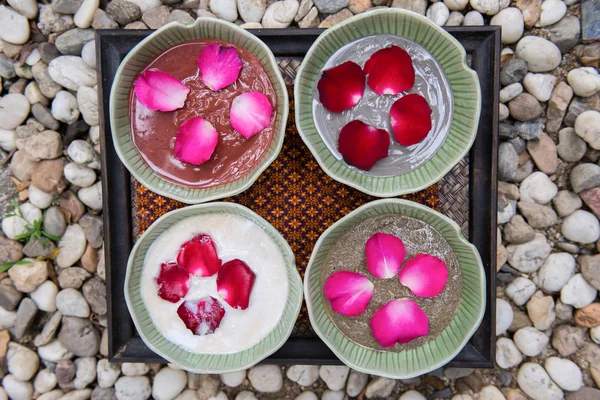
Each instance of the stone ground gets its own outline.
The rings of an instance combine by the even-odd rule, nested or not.
[[[327,399],[362,398],[486,400],[600,399],[600,302],[596,296],[600,286],[600,93],[599,57],[600,51],[600,2],[596,0],[446,0],[442,1],[410,0],[209,0],[73,0],[11,0],[0,6],[0,71],[2,94],[0,101],[0,212],[4,215],[0,240],[0,380],[0,400],[11,399],[172,399]],[[440,25],[502,25],[503,40],[500,104],[498,281],[497,298],[497,368],[493,370],[442,369],[422,377],[401,381],[367,376],[339,366],[258,366],[246,372],[218,376],[190,374],[162,365],[110,364],[107,360],[105,277],[102,233],[98,117],[93,29],[112,28],[136,29],[157,28],[171,21],[192,22],[198,15],[222,18],[249,28],[328,27],[370,8],[404,7],[425,15]]]

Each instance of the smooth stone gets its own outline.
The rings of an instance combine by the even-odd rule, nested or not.
[[[96,173],[92,169],[76,163],[70,163],[65,166],[64,171],[65,177],[68,181],[74,185],[81,187],[89,187],[95,182],[96,178]]]
[[[523,92],[523,87],[520,83],[516,82],[501,89],[499,93],[499,99],[501,103],[505,103],[513,99]]]
[[[393,0],[390,7],[395,8],[407,9],[407,10],[415,12],[422,15],[425,15],[427,7],[427,0]]]
[[[524,28],[524,23],[522,13],[518,8],[509,7],[502,10],[491,19],[490,25],[496,25],[502,27],[501,39],[502,43],[509,44],[517,42],[523,34]]]
[[[595,187],[600,186],[600,166],[590,163],[584,163],[577,166],[571,171],[570,178],[570,182],[574,192],[577,193],[584,191],[582,190],[590,189]]]
[[[572,255],[565,253],[552,253],[547,259],[538,272],[535,282],[539,285],[538,286],[547,292],[556,292],[560,291],[573,275],[576,267],[576,262]]]
[[[83,46],[88,42],[94,39],[94,29],[86,29],[74,28],[63,33],[58,36],[55,41],[55,45],[61,54],[65,55],[80,56]]]
[[[536,357],[546,348],[549,342],[549,338],[541,331],[533,327],[524,327],[515,332],[514,337],[514,342],[519,351],[525,355],[531,357]]]
[[[593,149],[598,150],[600,149],[600,112],[593,110],[589,110],[583,112],[576,117],[574,128],[576,133],[586,141]]]
[[[460,26],[462,25],[464,20],[464,16],[458,11],[451,11],[445,25],[446,26]]]
[[[540,17],[538,21],[535,25],[537,27],[545,27],[556,23],[562,19],[566,13],[567,7],[565,3],[561,0],[544,0],[541,5],[541,10]]]
[[[44,282],[45,282],[48,276],[47,267],[47,262],[43,261],[29,260],[31,262],[20,264],[16,264],[8,270],[8,274],[17,290],[24,293],[31,293],[36,289]]]
[[[22,381],[29,381],[36,373],[39,366],[39,358],[36,353],[26,347],[14,342],[10,342],[8,345],[8,350],[6,354],[6,360],[9,373],[13,375],[16,378]]]
[[[489,15],[495,15],[501,10],[509,6],[510,0],[470,0],[471,7],[480,12]]]
[[[508,302],[503,299],[497,298],[496,301],[496,335],[500,335],[506,332],[510,326],[512,322],[514,316],[512,308]]]
[[[73,140],[69,145],[67,149],[67,153],[71,159],[75,162],[79,164],[85,165],[89,167],[94,169],[98,169],[99,160],[99,156],[95,151],[92,145],[87,142],[83,140]]]
[[[121,371],[118,364],[110,363],[108,359],[102,359],[98,361],[96,369],[98,385],[102,388],[109,388],[113,386],[120,375]]]
[[[90,309],[83,295],[78,290],[69,288],[61,290],[57,295],[56,300],[57,309],[65,316],[72,317],[87,318],[90,314]]]
[[[319,367],[315,365],[293,365],[286,371],[286,375],[288,379],[299,384],[301,386],[306,387],[310,386],[314,383],[319,379]]]
[[[63,235],[66,229],[66,222],[64,217],[62,213],[58,207],[51,207],[44,213],[43,230],[55,236],[60,237]]]
[[[124,363],[120,365],[124,376],[141,376],[145,375],[150,372],[150,365],[143,363]]]
[[[318,397],[314,393],[309,391],[304,391],[306,392],[303,392],[299,395],[295,397],[295,400],[318,400]],[[325,396],[323,394],[322,398],[323,400]]]
[[[359,395],[365,387],[368,381],[368,375],[366,374],[351,370],[347,381],[346,392],[349,396],[355,397]]]
[[[172,400],[180,393],[181,393],[186,386],[187,382],[187,374],[183,371],[165,367],[160,370],[154,377],[152,393],[153,398],[157,400]]]
[[[578,391],[583,385],[583,379],[582,372],[576,364],[570,360],[557,357],[549,357],[545,362],[545,369],[554,382],[564,390],[569,391]]]
[[[84,119],[86,123],[92,126],[94,125],[98,125],[99,121],[98,114],[98,96],[96,91],[92,88],[84,86],[81,86],[77,92],[77,103]]]
[[[469,11],[465,16],[463,22],[463,26],[481,26],[485,24],[483,17],[481,13],[473,10],[474,11]]]
[[[509,116],[509,111],[508,107],[504,104],[500,103],[499,106],[499,121],[505,121]]]
[[[96,71],[92,69],[85,63],[81,57],[67,55],[56,58],[49,63],[48,72],[53,81],[70,90],[77,91],[80,86],[94,87],[97,83],[96,76]]]
[[[506,287],[506,294],[517,306],[521,306],[525,304],[536,291],[536,285],[530,280],[524,277],[518,277]]]
[[[12,400],[27,400],[33,398],[33,385],[29,382],[24,382],[9,374],[4,377],[2,381],[2,386],[8,397]]]
[[[111,16],[117,22],[122,25],[126,25],[141,18],[142,14],[142,10],[136,3],[126,0],[113,0],[107,4],[106,9],[107,14]]]
[[[586,142],[576,134],[573,128],[564,128],[559,131],[559,143],[557,147],[557,153],[561,159],[567,162],[577,162],[583,157],[587,149]]]
[[[38,13],[38,8],[36,0],[8,0],[8,4],[16,11],[27,18],[31,20],[36,18]]]
[[[75,360],[76,372],[75,378],[73,382],[74,387],[82,394],[82,390],[84,389],[96,380],[96,369],[97,363],[95,357],[82,357]],[[89,392],[91,395],[91,390]]]
[[[585,255],[578,257],[577,261],[581,268],[581,272],[584,277],[589,284],[596,289],[600,291],[600,256],[596,255],[590,256]]]
[[[444,4],[451,10],[456,11],[461,11],[466,8],[469,2],[469,0],[444,0]]]
[[[574,15],[567,15],[560,20],[560,21],[553,25],[546,27],[546,29],[549,34],[549,38],[560,50],[563,54],[568,52],[578,44],[581,32],[581,24],[579,18]]]
[[[92,28],[97,29],[115,29],[119,28],[118,23],[114,20],[112,16],[111,16],[102,9],[97,9],[94,13],[92,24]]]
[[[231,387],[238,387],[243,383],[246,378],[246,370],[241,370],[243,371],[239,371],[223,374],[220,375],[221,380],[226,386]],[[287,374],[289,379],[291,380],[289,370],[295,366],[289,368]],[[307,386],[306,384],[301,386]],[[318,380],[318,373],[317,378]],[[318,366],[317,369],[318,371]]]
[[[557,149],[553,140],[545,132],[541,132],[537,141],[533,140],[527,143],[527,149],[537,167],[543,172],[547,174],[554,174],[558,167]]]
[[[512,244],[520,244],[528,242],[535,238],[535,232],[524,220],[521,215],[516,215],[511,218],[510,222],[505,225],[503,233],[505,240]]]
[[[556,318],[555,307],[555,302],[551,296],[544,296],[542,292],[538,290],[532,297],[527,304],[526,308],[529,317],[536,329],[543,330],[549,329]]]
[[[382,377],[374,377],[368,384],[365,391],[365,396],[370,399],[371,398],[378,398],[376,397],[388,398],[392,392],[396,384],[396,380],[388,378]]]
[[[57,389],[43,394],[38,397],[37,400],[58,400],[63,398],[64,394],[63,390]]]
[[[549,100],[552,94],[552,92],[557,82],[557,78],[554,75],[546,74],[528,73],[525,77],[523,81],[523,85],[528,92],[534,96],[538,101],[545,102]]]
[[[543,38],[535,36],[526,36],[518,42],[515,53],[516,57],[523,59],[527,62],[529,72],[544,72],[553,70],[559,65],[562,59],[560,51],[556,45],[549,41]]]
[[[40,285],[37,289],[30,294],[32,299],[40,310],[46,312],[54,312],[57,310],[56,303],[56,297],[58,293],[58,289],[56,285],[51,281],[46,281]]]
[[[551,379],[543,367],[535,363],[529,362],[522,365],[518,372],[517,379],[518,384],[521,389],[526,394],[534,400],[558,400],[563,399],[564,395],[562,391]]]
[[[264,393],[269,393],[278,392],[283,387],[283,377],[279,366],[273,365],[261,365],[253,367],[249,370],[248,377],[253,387],[257,390]]]
[[[511,58],[502,68],[500,74],[500,80],[502,85],[505,86],[509,85],[513,83],[522,81],[528,72],[527,61],[517,58]]]
[[[144,400],[151,397],[152,392],[150,380],[146,377],[139,376],[133,377],[125,376],[118,379],[115,384],[115,395],[118,400]]]
[[[590,387],[584,387],[577,391],[578,392],[571,393],[567,396],[566,400],[594,400],[600,398],[600,390]]]
[[[517,120],[522,122],[531,121],[539,117],[544,113],[537,99],[533,96],[527,93],[522,93],[507,103],[511,116]]]
[[[82,288],[82,292],[85,299],[94,313],[98,315],[105,315],[107,311],[106,292],[106,287],[104,283],[99,279],[95,277],[85,282]]]
[[[67,228],[59,243],[59,247],[61,250],[56,258],[57,265],[61,268],[67,268],[78,262],[85,250],[86,242],[85,234],[82,229],[78,224],[74,224],[67,227]]]
[[[246,23],[251,22],[260,22],[266,10],[266,6],[267,4],[266,0],[237,0],[237,10],[240,16]],[[308,10],[305,11],[308,12]]]
[[[547,204],[558,194],[558,188],[545,173],[537,171],[532,174],[521,182],[520,191],[520,200],[524,202],[534,202],[540,204]]]
[[[314,4],[321,13],[328,14],[332,14],[336,13],[349,5],[349,0],[313,0]]]
[[[42,394],[49,392],[56,387],[57,382],[55,374],[47,368],[39,371],[35,378],[33,383],[35,392]]]
[[[233,22],[237,20],[238,16],[237,8],[235,0],[210,0],[209,3],[210,9],[218,18]]]
[[[552,336],[552,345],[562,356],[567,357],[577,352],[585,343],[585,333],[583,328],[567,325],[561,325],[555,329]]]
[[[565,304],[571,305],[577,308],[582,308],[591,304],[595,299],[597,295],[597,290],[590,285],[585,279],[582,274],[576,274],[570,278],[561,290],[561,301]]]
[[[58,279],[59,285],[62,289],[80,289],[84,281],[90,277],[90,273],[88,273],[85,269],[78,267],[71,267],[67,268],[63,268],[58,275]]]
[[[278,1],[270,5],[266,10],[261,22],[264,28],[287,28],[292,22],[299,8],[299,4],[297,0],[285,0],[283,1]]]
[[[538,204],[536,203],[530,203],[521,201],[516,205],[519,211],[526,219],[529,225],[535,229],[544,229],[559,223],[558,217],[552,207]]]
[[[401,395],[398,400],[426,400],[428,399],[419,392],[415,390],[408,390]],[[435,396],[436,398],[440,396]]]
[[[58,339],[70,352],[79,357],[88,357],[95,356],[98,352],[100,341],[100,336],[98,332],[88,319],[64,316],[62,320],[62,327],[59,333]]]
[[[518,155],[511,144],[507,143],[501,143],[499,148],[498,159],[498,179],[505,181],[511,181],[515,176],[518,165]]]
[[[11,8],[4,5],[0,5],[0,39],[13,44],[24,44],[29,40],[30,34],[29,22],[26,17],[18,13]]]
[[[80,199],[85,205],[94,210],[102,209],[102,193],[101,182],[97,182],[96,184],[87,188],[83,188],[79,190],[78,195]]]
[[[89,28],[92,24],[95,12],[99,8],[100,2],[99,0],[83,0],[83,1],[77,12],[74,14],[73,20],[76,26],[80,28]]]
[[[6,94],[0,98],[0,129],[12,130],[25,121],[30,110],[30,105],[27,99],[23,94]],[[2,26],[1,22],[0,26]]]
[[[562,234],[569,240],[583,244],[594,243],[600,236],[600,225],[597,218],[592,214],[583,210],[577,210],[563,220],[561,228]]]
[[[52,115],[51,111],[44,104],[36,103],[31,107],[31,111],[36,120],[42,124],[46,128],[52,130],[59,130],[60,124]]]
[[[56,94],[54,101],[53,99],[51,111],[52,115],[56,120],[69,124],[75,122],[79,118],[80,114],[76,97],[67,91],[61,91]]]
[[[72,358],[73,354],[58,340],[54,340],[48,344],[44,345],[38,347],[38,354],[42,360],[51,362],[56,363],[62,360],[68,360]]]
[[[192,24],[195,20],[189,13],[183,10],[176,9],[172,11],[171,12],[167,21],[170,22],[176,21],[185,24]]]
[[[507,247],[508,259],[509,264],[514,268],[522,272],[529,273],[537,271],[546,260],[551,251],[551,247],[548,243],[544,235],[536,234],[534,239],[532,241],[516,245],[510,245]]]
[[[438,26],[444,26],[449,17],[450,12],[448,8],[443,2],[438,2],[433,4],[427,9],[426,16]]]
[[[345,386],[346,382],[349,372],[349,368],[345,366],[321,366],[319,371],[319,375],[326,384],[329,389],[335,391],[343,389]]]
[[[496,345],[496,362],[501,368],[508,369],[516,366],[520,364],[523,360],[522,354],[518,349],[515,344],[511,339],[502,337],[497,340]]]
[[[567,76],[567,80],[576,95],[582,97],[589,97],[600,91],[600,75],[596,69],[592,67],[581,67],[570,70]]]

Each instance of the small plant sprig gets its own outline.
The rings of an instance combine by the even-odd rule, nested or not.
[[[43,244],[47,245],[48,243],[47,238],[57,242],[61,239],[44,231],[43,232],[42,222],[42,218],[34,221],[33,225],[28,225],[25,232],[19,235],[15,236],[15,239],[20,240],[25,240],[29,242],[35,239],[40,240]]]
[[[0,273],[4,273],[5,272],[15,265],[29,264],[32,262],[29,260],[24,259],[14,262],[9,262],[1,263],[0,266]]]

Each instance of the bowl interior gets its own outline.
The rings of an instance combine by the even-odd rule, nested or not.
[[[397,9],[388,10],[376,10],[355,16],[333,27],[320,36],[304,58],[295,82],[295,101],[296,123],[300,134],[320,165],[330,176],[339,181],[373,196],[390,197],[422,190],[441,179],[449,170],[467,154],[476,137],[481,105],[481,96],[478,76],[466,65],[466,53],[461,44],[450,35],[425,17],[409,11]],[[433,56],[442,69],[452,91],[453,106],[452,121],[444,142],[428,161],[418,167],[400,174],[366,174],[355,168],[350,167],[333,152],[319,132],[315,120],[313,96],[316,83],[331,57],[341,48],[349,43],[375,34],[399,36],[420,46]]]
[[[302,283],[297,271],[293,252],[281,235],[264,219],[245,207],[232,203],[223,203],[218,202],[187,207],[166,214],[155,222],[136,243],[129,257],[124,287],[127,305],[137,330],[143,340],[149,348],[162,357],[188,371],[199,373],[225,373],[248,368],[270,355],[283,345],[291,333],[299,312],[302,300]],[[141,293],[141,282],[143,266],[146,253],[156,238],[175,223],[187,218],[206,214],[227,214],[240,216],[251,221],[263,229],[276,244],[280,250],[286,264],[288,275],[288,296],[282,316],[274,329],[258,343],[246,350],[229,354],[197,354],[189,352],[170,342],[156,329],[146,308]]]
[[[481,260],[476,248],[461,235],[458,225],[446,217],[418,203],[396,199],[390,199],[371,202],[357,209],[330,227],[319,239],[312,254],[304,279],[304,291],[310,319],[315,331],[321,338],[344,363],[358,371],[398,379],[405,379],[421,375],[436,369],[450,361],[458,353],[471,337],[481,322],[485,309],[485,274]],[[326,260],[330,248],[341,235],[361,222],[372,217],[387,214],[398,214],[421,220],[430,225],[441,234],[452,248],[460,266],[462,274],[462,283],[461,304],[451,323],[438,337],[415,349],[396,352],[376,350],[364,347],[346,338],[333,322],[326,311],[321,272]]]
[[[125,58],[120,65],[111,89],[110,98],[110,122],[114,146],[118,156],[133,176],[145,186],[156,193],[190,204],[199,203],[230,196],[241,192],[249,187],[277,156],[282,147],[289,108],[287,90],[273,54],[261,40],[234,24],[211,18],[200,18],[190,25],[173,22],[161,28],[139,43]],[[261,160],[247,175],[231,183],[203,189],[186,187],[167,181],[157,174],[152,169],[143,159],[131,139],[129,108],[129,94],[134,81],[139,72],[153,59],[164,51],[179,43],[202,38],[223,40],[245,48],[257,57],[264,66],[273,85],[277,99],[276,120],[273,139],[271,145]]]

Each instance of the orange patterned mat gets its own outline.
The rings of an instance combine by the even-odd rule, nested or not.
[[[282,150],[277,159],[270,165],[250,188],[241,194],[221,200],[244,205],[263,217],[277,229],[287,241],[295,254],[297,267],[302,277],[314,245],[321,234],[336,221],[361,205],[376,199],[330,178],[320,167],[298,134],[294,121],[293,89],[289,85],[290,109],[285,139]],[[158,218],[168,212],[185,206],[185,204],[159,195],[149,190],[136,181],[135,186],[135,205],[134,222],[139,236]],[[423,204],[440,212],[438,183],[422,191],[400,197]],[[308,321],[304,304],[298,322],[303,324]]]

